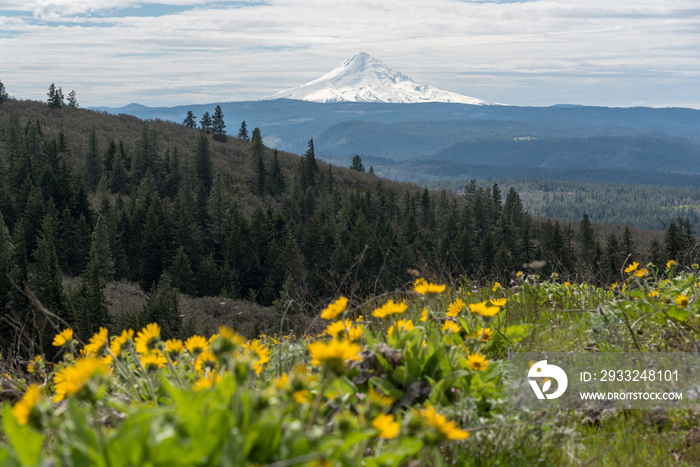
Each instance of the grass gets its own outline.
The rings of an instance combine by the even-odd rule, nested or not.
[[[337,323],[338,337],[264,335],[240,348],[243,337],[231,337],[225,329],[207,344],[213,354],[197,367],[198,355],[184,350],[176,366],[164,362],[161,368],[146,368],[145,355],[126,349],[109,374],[94,373],[85,387],[57,405],[49,401],[59,383],[54,374],[72,366],[73,350],[65,350],[70,359],[31,375],[22,368],[13,369],[10,382],[22,393],[30,382],[48,381],[39,403],[31,409],[26,425],[19,424],[6,404],[0,450],[0,464],[55,462],[59,465],[86,462],[96,465],[126,465],[150,462],[155,465],[218,463],[225,458],[265,465],[315,465],[326,461],[333,465],[356,465],[361,457],[367,465],[590,465],[699,465],[700,459],[698,412],[686,410],[513,410],[509,408],[502,376],[509,351],[649,352],[689,350],[698,337],[697,305],[700,276],[696,270],[679,271],[672,265],[637,276],[630,270],[625,281],[614,289],[564,283],[521,274],[508,284],[476,288],[466,279],[435,295],[420,295],[407,289],[393,298],[399,303],[405,296],[407,305],[384,319],[371,316],[387,300],[351,302],[329,324]],[[470,305],[506,298],[506,306],[493,318],[478,315]],[[487,369],[474,369],[466,357],[479,353],[489,360]],[[331,343],[358,362],[333,360]],[[460,298],[466,305],[453,320],[445,314]],[[445,419],[432,421],[424,412],[431,406]],[[398,436],[380,435],[395,422]],[[460,333],[445,330],[449,321],[459,323]],[[491,339],[482,339],[481,328],[492,329]],[[448,439],[463,432],[469,432],[468,439]],[[350,327],[363,332],[351,339]],[[172,443],[187,447],[180,453]],[[127,459],[113,456],[126,451]]]

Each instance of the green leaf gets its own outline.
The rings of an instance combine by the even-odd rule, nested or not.
[[[666,310],[666,314],[672,319],[679,322],[685,322],[689,318],[690,314],[688,310],[684,309],[679,309],[674,307]]]
[[[532,331],[534,325],[530,324],[521,324],[507,327],[504,332],[505,335],[513,344],[518,343],[528,336],[529,336]]]
[[[3,429],[11,446],[15,453],[17,458],[22,465],[35,465],[39,464],[41,460],[42,444],[43,439],[42,435],[32,428],[28,426],[19,424],[16,420],[13,414],[10,405],[6,405],[3,414]]]

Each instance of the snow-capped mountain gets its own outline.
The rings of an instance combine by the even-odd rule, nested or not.
[[[441,90],[429,85],[419,85],[410,78],[389,68],[381,61],[365,53],[358,53],[324,76],[300,86],[276,93],[264,100],[283,99],[291,99],[318,102],[363,102],[408,103],[437,102],[485,105],[489,103],[480,99]]]

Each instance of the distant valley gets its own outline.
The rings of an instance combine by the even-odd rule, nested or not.
[[[365,53],[359,53],[318,79],[257,101],[214,103],[161,108],[132,104],[124,107],[98,109],[106,112],[130,114],[144,119],[161,119],[181,123],[189,110],[198,118],[220,105],[225,115],[230,133],[234,133],[243,120],[249,128],[260,127],[265,145],[300,154],[305,151],[309,138],[313,137],[318,156],[337,165],[348,166],[353,156],[360,155],[377,174],[389,178],[419,182],[444,179],[498,177],[504,175],[591,181],[628,181],[657,184],[698,184],[694,175],[700,175],[700,110],[680,108],[617,108],[564,105],[548,107],[520,107],[497,104],[420,84]]]

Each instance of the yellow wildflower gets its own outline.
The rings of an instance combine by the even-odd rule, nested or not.
[[[257,361],[254,368],[256,375],[258,375],[261,373],[263,365],[268,362],[270,358],[269,350],[262,344],[260,340],[255,340],[249,343],[243,345],[250,352],[254,353],[257,357]]]
[[[207,349],[198,354],[195,361],[195,370],[199,371],[208,368],[212,369],[216,367],[216,356],[210,351]]]
[[[486,342],[492,337],[493,331],[489,328],[481,328],[477,333],[478,337],[481,341]]]
[[[321,318],[324,319],[331,320],[336,318],[340,314],[347,308],[348,298],[342,296],[329,305],[323,311],[322,309]]]
[[[501,285],[500,283],[496,281],[493,286],[492,289],[493,292],[496,292],[500,287],[501,289]]]
[[[56,395],[53,402],[59,402],[67,396],[76,394],[85,387],[94,375],[98,373],[107,374],[107,369],[101,360],[93,357],[88,357],[77,359],[74,365],[62,369],[54,375],[54,384]]]
[[[171,339],[165,342],[165,351],[171,359],[177,359],[181,355],[184,350],[184,344],[182,340],[178,339]]]
[[[564,284],[565,287],[568,288],[571,286],[571,283],[567,281]]]
[[[666,268],[669,269],[671,269],[676,263],[677,265],[676,261],[673,260],[669,260],[666,264]]]
[[[198,379],[193,386],[193,391],[198,391],[212,387],[213,385],[221,380],[221,375],[217,373],[212,373],[207,376],[203,376]]]
[[[360,325],[352,327],[348,331],[348,339],[352,342],[359,340],[362,336],[364,328],[364,326]]]
[[[616,282],[615,282],[610,285],[610,290],[614,290],[618,287],[618,283]]]
[[[85,346],[84,350],[85,354],[90,355],[96,356],[107,347],[108,335],[108,331],[105,327],[100,327],[100,330],[91,337],[88,344]]]
[[[232,329],[226,326],[221,326],[219,329],[219,333],[220,337],[227,340],[231,342],[237,346],[241,346],[245,343],[245,339],[237,333]]]
[[[685,295],[684,294],[680,294],[679,296],[675,298],[675,302],[676,302],[678,306],[683,308],[687,306],[689,302],[689,298]]]
[[[657,297],[659,294],[660,293],[656,290],[654,290],[648,294],[648,297],[653,298]]]
[[[341,333],[345,335],[347,329],[351,328],[353,324],[350,319],[346,319],[343,321],[335,321],[328,325],[325,332],[332,337],[335,338]]]
[[[44,363],[43,359],[41,355],[37,355],[33,358],[32,358],[27,366],[27,371],[30,373],[34,373],[43,369],[44,365]]]
[[[470,368],[475,371],[479,371],[484,370],[487,368],[489,362],[483,354],[476,352],[478,353],[470,354],[467,358],[467,363]]]
[[[73,330],[69,328],[70,329],[65,329],[55,336],[52,345],[59,347],[64,345],[68,343],[72,340],[73,336]]]
[[[282,391],[289,385],[290,381],[289,376],[286,374],[288,373],[284,373],[280,376],[275,378],[271,381],[271,385],[276,387],[279,391]]]
[[[373,389],[375,388],[370,388],[369,395],[369,400],[373,403],[383,408],[389,407],[394,403],[394,399],[390,397],[378,392]]]
[[[146,354],[155,349],[160,340],[160,334],[161,330],[159,325],[156,323],[150,323],[138,333],[134,341],[135,347],[138,354]]]
[[[626,273],[631,273],[637,269],[639,265],[639,263],[638,262],[634,262],[628,266],[624,271]]]
[[[429,312],[427,307],[426,307],[422,310],[422,314],[420,319],[422,322],[426,322],[428,319]]]
[[[465,303],[459,298],[456,300],[448,306],[448,310],[446,315],[449,317],[456,317],[461,311],[465,306]]]
[[[446,284],[440,284],[440,285],[428,282],[423,278],[417,278],[414,283],[414,291],[422,295],[431,294],[438,294],[443,292],[446,288]]]
[[[140,361],[143,367],[148,371],[155,371],[166,366],[167,362],[166,358],[161,351],[157,350],[144,354],[140,354]]]
[[[345,362],[346,360],[357,359],[360,352],[360,346],[356,344],[345,341],[341,341],[333,339],[327,343],[319,341],[310,343],[307,347],[311,356],[313,365],[319,365],[323,362],[332,365]]]
[[[405,303],[405,300],[400,303],[396,303],[392,300],[390,300],[382,306],[374,310],[372,314],[375,317],[380,318],[384,318],[392,314],[400,314],[404,312],[409,306]]]
[[[496,307],[491,307],[487,306],[486,301],[475,304],[470,304],[469,307],[471,311],[478,314],[483,317],[489,318],[494,316],[500,311],[500,307],[494,306]]]
[[[396,330],[400,332],[401,330],[410,331],[415,328],[412,320],[400,319],[396,324]],[[387,330],[387,337],[391,337],[395,328],[394,324]]]
[[[507,303],[508,299],[506,298],[500,298],[498,299],[490,299],[489,301],[493,306],[501,308],[502,307]]]
[[[372,422],[372,427],[380,431],[379,436],[385,439],[393,439],[399,434],[400,424],[397,420],[396,422],[393,414],[379,414]]]
[[[13,406],[12,412],[17,422],[21,425],[26,425],[28,422],[34,408],[39,400],[41,393],[41,388],[36,385],[30,385],[20,401],[16,402]]]
[[[637,270],[634,274],[635,277],[641,277],[639,278],[646,276],[648,272],[648,270],[644,268]]]
[[[460,325],[452,321],[448,320],[446,320],[443,325],[442,330],[454,333],[458,333],[461,329]]]
[[[193,356],[197,356],[204,351],[208,349],[208,342],[203,336],[195,335],[187,339],[184,344],[187,349]]]
[[[420,411],[421,414],[428,425],[436,429],[444,437],[449,440],[461,440],[469,437],[469,432],[458,428],[457,427],[455,422],[447,422],[446,418],[443,414],[438,414],[433,406],[427,408]]]
[[[301,404],[308,402],[311,400],[311,396],[310,391],[306,389],[302,389],[302,390],[295,391],[292,395],[296,403]]]

